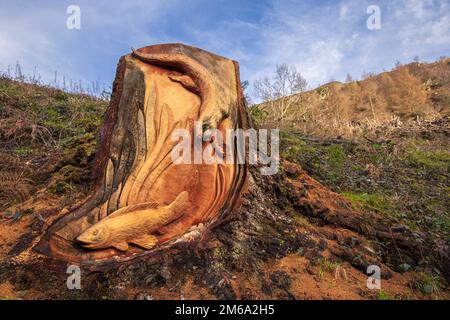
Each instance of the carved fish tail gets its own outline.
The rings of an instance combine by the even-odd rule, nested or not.
[[[177,197],[169,206],[170,211],[175,212],[178,216],[178,214],[182,214],[187,208],[189,203],[189,193],[186,191],[184,191],[177,196]]]

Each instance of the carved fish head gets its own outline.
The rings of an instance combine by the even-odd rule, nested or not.
[[[77,238],[78,242],[82,243],[83,247],[92,249],[99,248],[103,247],[108,245],[110,238],[110,233],[108,229],[105,225],[95,224],[80,234]]]

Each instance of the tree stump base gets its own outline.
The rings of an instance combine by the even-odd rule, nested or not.
[[[156,255],[186,247],[206,241],[210,229],[232,216],[246,187],[248,170],[247,164],[213,162],[209,163],[173,163],[173,150],[180,141],[174,141],[172,135],[182,129],[192,138],[188,146],[192,156],[198,151],[194,145],[200,134],[201,151],[210,150],[216,154],[214,130],[220,131],[224,137],[228,129],[248,129],[250,125],[240,84],[238,63],[202,50],[181,44],[166,44],[141,48],[120,58],[114,83],[112,97],[100,135],[100,144],[94,164],[96,182],[91,196],[71,212],[62,211],[35,248],[39,252],[54,258],[72,262],[96,265],[124,262],[138,257]],[[170,212],[170,204],[181,195],[185,196],[181,216],[176,216]],[[225,146],[223,150],[236,150],[234,145]]]

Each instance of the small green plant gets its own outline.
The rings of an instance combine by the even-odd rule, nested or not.
[[[306,226],[311,226],[311,224],[308,219],[305,216],[297,214],[295,215],[294,216],[294,220],[300,225],[305,227]]]
[[[263,124],[267,117],[268,113],[260,108],[256,106],[254,106],[250,108],[250,114],[252,119],[253,125],[257,128],[261,127],[262,123]]]
[[[14,149],[14,154],[20,157],[26,157],[31,151],[32,150],[28,147],[24,146],[20,147],[18,147]]]
[[[330,166],[330,170],[329,175],[330,179],[333,181],[339,180],[342,177],[343,173],[345,160],[347,156],[342,146],[340,145],[332,145],[327,148],[326,152],[327,156],[327,160]]]
[[[406,151],[405,160],[410,164],[422,167],[426,169],[437,170],[448,170],[450,167],[450,152],[446,151],[426,151],[421,149],[414,144],[410,144],[405,150]]]
[[[354,164],[356,165],[352,165],[351,168],[352,171],[363,172],[365,169],[365,167],[359,164]]]
[[[48,191],[52,194],[60,196],[61,195],[72,192],[74,189],[74,188],[71,184],[64,181],[58,181],[53,184],[54,185],[49,186]]]
[[[328,160],[333,167],[342,168],[344,162],[346,158],[346,154],[342,146],[340,145],[331,145],[331,146],[327,148],[327,156]]]
[[[439,294],[442,289],[443,289],[444,285],[444,280],[443,280],[441,275],[437,273],[433,272],[420,272],[416,280],[414,282],[414,286],[418,289],[424,294]]]
[[[329,87],[325,86],[323,86],[318,88],[317,87],[316,91],[319,96],[319,100],[321,101],[326,99],[329,95],[330,91]]]
[[[67,102],[69,98],[69,94],[63,91],[57,91],[54,96],[55,99],[61,101]]]
[[[394,300],[394,297],[387,293],[381,290],[378,292],[377,299],[380,300]]]
[[[301,137],[300,135],[292,132],[280,131],[281,150],[280,150],[282,158],[292,162],[301,163],[307,162],[311,164],[317,163],[319,154],[318,153],[318,149],[313,146],[308,145]]]
[[[340,267],[341,263],[338,261],[332,261],[327,258],[321,258],[319,261],[319,268],[318,275],[320,280],[322,280],[323,277],[325,272],[333,273]]]

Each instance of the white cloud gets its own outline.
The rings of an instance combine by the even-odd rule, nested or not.
[[[414,0],[410,1],[404,1],[404,6],[396,9],[395,22],[389,25],[390,30],[395,31],[397,35],[399,44],[397,44],[398,51],[403,58],[410,59],[416,55],[428,57],[431,55],[435,58],[439,55],[447,54],[450,49],[450,9],[449,2],[444,0]]]
[[[419,0],[399,2],[379,1],[382,18],[382,30],[367,30],[366,25],[367,14],[366,10],[371,1],[351,1],[347,0],[335,5],[299,6],[297,2],[288,1],[281,4],[277,2],[269,15],[271,18],[264,31],[262,39],[264,49],[261,57],[267,62],[263,73],[267,73],[269,69],[273,70],[276,63],[285,62],[297,66],[313,86],[331,79],[343,80],[347,72],[357,76],[364,72],[379,72],[392,67],[397,59],[401,59],[408,63],[416,54],[430,61],[440,55],[447,54],[450,48],[450,17],[449,2],[445,0]]]
[[[52,80],[54,69],[70,78],[88,81],[99,78],[107,82],[112,81],[118,57],[130,51],[131,46],[137,47],[162,42],[185,42],[240,61],[242,79],[253,81],[262,76],[272,74],[277,64],[286,63],[296,66],[313,86],[326,82],[332,78],[342,81],[347,73],[357,76],[364,72],[378,72],[392,67],[397,59],[407,62],[417,55],[426,60],[431,60],[448,53],[450,48],[450,0],[409,0],[397,1],[379,0],[375,3],[381,7],[381,30],[368,30],[366,26],[367,7],[374,3],[370,0],[342,0],[338,2],[313,2],[289,0],[280,1],[246,2],[235,0],[209,2],[205,0],[194,0],[187,3],[181,0],[162,0],[98,1],[76,0],[82,11],[81,31],[70,31],[65,28],[66,4],[56,1],[41,3],[26,2],[20,6],[16,3],[0,2],[0,70],[19,61],[30,73],[34,66]]]
[[[434,1],[432,0],[410,0],[405,2],[405,4],[413,14],[415,18],[421,19],[426,17],[428,14],[429,9],[433,7]]]
[[[0,49],[0,65],[3,69],[9,65],[13,65],[17,62],[20,62],[22,66],[29,70],[35,66],[40,66],[46,68],[50,67],[55,64],[55,56],[59,53],[54,43],[46,32],[38,27],[47,24],[43,16],[41,16],[38,8],[33,8],[32,12],[36,12],[36,15],[27,16],[23,15],[16,16],[7,10],[0,10]],[[55,15],[53,11],[47,12],[47,17]]]
[[[343,20],[347,17],[349,9],[347,5],[345,4],[343,4],[342,6],[341,4],[339,18],[341,20]]]
[[[68,16],[66,9],[70,3],[64,4],[59,1],[43,3],[31,2],[19,4],[12,2],[8,3],[4,2],[0,3],[0,70],[4,70],[9,66],[14,66],[17,60],[25,72],[32,73],[35,66],[45,82],[53,81],[55,71],[69,79],[76,81],[81,80],[87,84],[101,77],[103,81],[110,82],[114,72],[114,68],[119,57],[129,51],[131,46],[137,47],[161,41],[163,34],[158,32],[148,33],[149,26],[156,25],[164,14],[176,7],[180,0],[158,1],[154,0],[150,1],[136,0],[111,2],[103,0],[94,2],[85,0],[76,1],[81,10],[81,30],[67,30],[66,25],[66,20]],[[102,68],[106,62],[109,69],[106,76]]]

